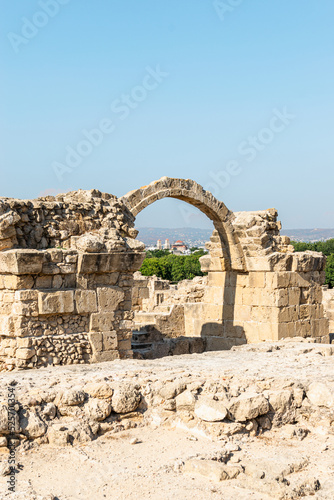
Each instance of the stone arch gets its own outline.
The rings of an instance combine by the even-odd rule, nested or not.
[[[245,260],[242,249],[234,230],[232,223],[235,217],[233,212],[229,211],[225,205],[193,180],[176,178],[162,177],[162,178],[138,189],[130,192],[121,198],[123,202],[135,217],[145,208],[156,201],[167,197],[182,200],[196,207],[206,215],[213,223],[219,237],[220,244],[215,250],[215,255],[219,260],[219,264],[220,270],[227,270],[246,271]]]

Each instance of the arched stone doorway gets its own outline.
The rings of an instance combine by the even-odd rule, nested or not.
[[[229,211],[225,205],[193,180],[163,177],[159,180],[151,183],[136,190],[130,192],[121,198],[123,202],[135,217],[145,208],[151,204],[164,198],[175,198],[186,202],[196,207],[208,217],[212,221],[220,239],[220,252],[216,250],[215,256],[221,260],[222,270],[246,271],[246,266],[242,248],[239,242],[232,224],[235,217],[233,212]]]
[[[211,255],[201,258],[202,271],[208,271],[208,284],[202,303],[184,305],[185,332],[187,337],[201,337],[206,339],[208,349],[226,349],[238,344],[268,340],[278,340],[283,337],[310,336],[325,339],[328,332],[328,326],[321,310],[321,285],[324,280],[324,260],[317,254],[295,252],[288,238],[280,235],[281,224],[277,219],[277,211],[273,209],[254,212],[232,212],[209,192],[193,180],[164,177],[129,193],[120,199],[135,218],[146,206],[164,198],[175,198],[186,202],[196,207],[212,220],[215,229],[208,247]],[[320,308],[318,316],[313,313],[315,307]]]

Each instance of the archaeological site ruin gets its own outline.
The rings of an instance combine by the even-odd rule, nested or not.
[[[288,238],[280,235],[281,226],[275,209],[252,212],[232,212],[220,201],[194,181],[165,177],[119,198],[96,190],[86,191],[80,190],[53,197],[49,196],[32,200],[0,198],[0,370],[107,361],[138,356],[160,357],[165,355],[229,349],[233,346],[269,340],[274,341],[289,337],[311,337],[322,343],[329,343],[329,322],[333,303],[329,290],[324,294],[328,312],[324,307],[322,286],[325,280],[325,256],[315,252],[295,252]],[[141,276],[138,272],[145,256],[145,245],[136,239],[135,218],[146,206],[166,197],[182,200],[198,208],[213,222],[215,229],[207,246],[209,253],[201,258],[201,268],[208,275],[176,286],[158,279]]]

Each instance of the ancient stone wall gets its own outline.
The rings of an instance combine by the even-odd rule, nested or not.
[[[210,193],[191,180],[163,178],[119,199],[114,196],[94,190],[73,192],[62,195],[31,200],[0,199],[0,369],[27,368],[56,364],[95,362],[132,356],[131,337],[136,325],[133,321],[134,311],[142,326],[154,324],[156,330],[173,341],[179,337],[203,340],[197,343],[209,349],[223,349],[239,344],[297,336],[313,337],[322,342],[328,342],[328,320],[324,314],[321,286],[324,282],[325,256],[315,252],[294,252],[288,238],[280,236],[276,210],[232,213]],[[149,204],[165,197],[174,197],[195,205],[213,221],[215,230],[208,245],[210,254],[201,258],[202,269],[209,277],[174,287],[162,281],[137,277],[133,288],[133,273],[139,269],[144,258],[144,245],[135,239],[138,233],[134,228],[135,216]],[[187,340],[188,353],[193,349]]]
[[[40,199],[30,202],[6,199],[0,205],[2,211],[6,210],[0,218],[2,248],[0,255],[0,368],[28,367],[61,364],[92,362],[132,356],[131,345],[132,328],[131,294],[133,279],[133,272],[139,269],[144,258],[143,245],[132,238],[138,233],[133,228],[133,217],[115,198],[96,191],[85,192],[81,191],[54,198]]]
[[[331,338],[334,338],[334,289],[330,289],[326,286],[324,287],[323,288],[323,304],[325,315],[329,322],[329,331]]]
[[[163,293],[165,305],[178,303],[178,298],[182,297],[184,320],[184,330],[173,329],[190,338],[205,338],[207,350],[228,349],[235,345],[266,340],[278,340],[293,336],[314,337],[319,342],[329,342],[328,323],[322,302],[322,285],[325,280],[325,268],[326,258],[319,252],[295,252],[288,237],[280,236],[281,223],[277,219],[277,210],[271,209],[265,211],[236,213],[232,224],[244,254],[244,259],[247,271],[234,270],[229,255],[222,246],[220,236],[216,230],[207,244],[209,254],[201,258],[202,271],[208,272],[199,300],[192,296],[192,283],[183,282],[187,293],[181,293],[182,285]],[[147,312],[135,315],[146,325],[157,323],[162,313],[157,302],[158,295],[151,292],[153,283],[147,282],[147,288],[141,287],[141,295],[149,297],[141,303],[142,310]]]

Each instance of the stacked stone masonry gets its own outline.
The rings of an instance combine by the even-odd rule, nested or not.
[[[280,224],[274,209],[258,212],[231,212],[208,192],[191,180],[164,178],[118,199],[114,196],[94,190],[74,192],[30,201],[0,198],[0,369],[29,368],[51,364],[88,363],[132,356],[131,337],[135,325],[133,319],[143,308],[149,315],[152,308],[165,308],[165,316],[160,322],[167,336],[181,336],[205,339],[207,349],[224,349],[238,344],[296,336],[313,337],[322,342],[328,342],[328,323],[322,303],[322,285],[324,281],[325,256],[314,252],[294,252],[288,238],[280,236]],[[169,284],[139,286],[134,286],[133,276],[140,268],[145,255],[143,244],[136,239],[135,217],[147,205],[165,197],[178,198],[198,207],[214,222],[215,230],[208,245],[209,254],[201,259],[202,270],[208,273],[206,279],[172,288]]]

